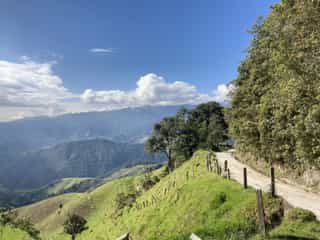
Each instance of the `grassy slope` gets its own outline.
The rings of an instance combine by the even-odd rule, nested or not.
[[[42,196],[48,196],[53,195],[60,194],[65,191],[73,187],[73,186],[85,181],[91,180],[91,178],[63,178],[59,180],[52,184],[47,185],[41,188],[29,191]]]
[[[141,174],[145,171],[146,167],[153,168],[159,167],[154,164],[152,165],[138,165],[128,168],[124,168],[114,172],[113,174],[104,178],[63,178],[56,181],[52,183],[36,189],[25,190],[14,192],[10,192],[4,188],[0,184],[0,206],[22,206],[27,204],[32,203],[51,197],[59,195],[64,193],[77,192],[83,192],[88,190],[93,189],[105,183],[105,182],[124,177],[136,175]]]
[[[31,239],[27,233],[18,229],[14,228],[10,226],[4,226],[0,225],[0,239],[3,240],[27,240]]]
[[[206,171],[205,165],[206,151],[198,151],[191,160],[187,162],[173,173],[165,177],[151,189],[137,199],[137,204],[132,208],[126,208],[121,216],[115,217],[115,198],[117,193],[130,191],[136,187],[141,176],[125,178],[106,183],[92,192],[73,194],[66,194],[25,207],[19,210],[21,216],[31,216],[44,235],[48,239],[62,240],[69,239],[62,231],[61,225],[68,214],[75,212],[84,216],[88,219],[88,229],[76,239],[83,240],[91,239],[104,240],[112,240],[126,232],[130,232],[134,240],[160,239],[187,239],[191,232],[195,232],[204,239],[248,239],[256,235],[257,228],[255,220],[255,192],[250,189],[244,191],[240,184],[224,179]],[[280,206],[280,201],[265,197],[266,214],[277,211]],[[273,231],[273,237],[284,236],[289,230],[285,223]],[[150,203],[148,207],[138,210],[136,206],[141,206],[146,200]],[[303,223],[295,230],[304,229],[308,223]],[[320,228],[320,224],[312,222],[313,228]],[[63,203],[63,208],[59,209],[59,203]],[[189,181],[185,176],[189,171]],[[153,197],[158,199],[151,204]],[[161,170],[157,170],[154,174],[158,174]],[[167,194],[163,193],[167,188]],[[298,224],[298,220],[293,223]]]

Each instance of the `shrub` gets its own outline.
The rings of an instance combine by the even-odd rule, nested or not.
[[[28,233],[33,239],[37,240],[41,239],[39,235],[40,235],[40,231],[34,227],[34,225],[30,220],[29,218],[20,218],[22,219],[18,219],[12,224],[17,228],[18,228]]]
[[[286,219],[290,221],[294,221],[298,220],[304,222],[309,222],[316,221],[316,217],[315,214],[309,211],[302,209],[298,208],[294,208],[289,210],[286,216]]]
[[[87,222],[85,218],[76,214],[73,214],[68,217],[68,219],[64,222],[63,227],[64,225],[64,232],[70,235],[71,235],[72,239],[73,240],[76,238],[76,235],[82,232],[87,229],[86,224]]]
[[[212,200],[210,204],[211,208],[214,209],[219,208],[222,204],[226,202],[227,198],[227,197],[226,193],[222,192],[219,192]]]

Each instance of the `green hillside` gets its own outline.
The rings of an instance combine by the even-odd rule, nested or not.
[[[63,233],[62,224],[69,213],[76,213],[85,217],[88,221],[88,229],[76,238],[80,240],[95,239],[113,240],[129,231],[134,239],[188,239],[187,236],[194,232],[204,239],[259,239],[257,235],[258,230],[255,206],[255,191],[251,189],[244,190],[241,185],[206,171],[205,160],[208,152],[202,151],[197,151],[191,160],[186,162],[174,172],[164,177],[149,190],[142,193],[134,203],[132,207],[126,207],[120,210],[117,209],[117,200],[118,193],[132,193],[137,191],[143,176],[125,178],[106,183],[92,192],[65,194],[19,209],[20,216],[30,216],[41,231],[44,239],[57,240],[71,239]],[[286,217],[282,224],[271,232],[275,239],[287,239],[283,237],[291,236],[310,237],[306,239],[319,239],[320,233],[320,224],[313,218],[302,218],[303,214],[293,212],[291,217]],[[271,225],[279,222],[282,206],[280,199],[272,199],[265,196],[265,205],[267,221]],[[152,175],[161,177],[163,169],[153,171]]]
[[[53,182],[40,188],[34,189],[27,191],[10,191],[6,189],[0,189],[0,206],[14,206],[16,207],[32,203],[46,198],[65,193],[72,192],[84,192],[92,187],[96,186],[105,180],[104,179],[86,178],[64,178]]]
[[[39,150],[26,152],[19,154],[14,159],[10,159],[10,165],[8,168],[5,164],[0,170],[0,182],[5,188],[13,190],[28,190],[42,187],[62,178],[94,178],[109,175],[121,168],[149,162],[161,162],[165,159],[160,155],[150,154],[146,153],[143,144],[133,144],[113,142],[105,139],[92,139],[64,143]]]
[[[142,164],[126,168],[122,168],[114,172],[110,175],[104,177],[98,178],[63,178],[46,185],[42,187],[36,189],[16,191],[10,191],[0,186],[0,207],[8,207],[6,206],[18,207],[32,203],[51,197],[66,193],[75,192],[84,192],[95,188],[100,185],[104,184],[105,182],[129,176],[137,175],[142,174],[148,169],[156,169],[162,166],[159,164],[153,164],[145,165]]]
[[[32,240],[27,233],[19,229],[9,226],[4,226],[0,224],[0,239],[3,240]]]

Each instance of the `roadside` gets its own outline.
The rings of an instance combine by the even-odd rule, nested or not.
[[[276,194],[281,197],[285,199],[288,203],[294,207],[302,208],[313,212],[317,217],[320,221],[320,194],[311,193],[300,187],[291,183],[285,183],[279,180],[276,180]],[[247,168],[248,181],[248,185],[256,189],[262,189],[263,191],[267,191],[269,187],[270,182],[270,178],[254,170],[250,167],[242,163],[234,158],[230,152],[216,152],[217,158],[220,164],[223,165],[225,160],[227,160],[231,175],[231,178],[235,180],[240,183],[244,182],[243,181],[243,168]]]

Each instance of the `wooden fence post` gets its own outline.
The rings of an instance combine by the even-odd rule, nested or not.
[[[226,159],[224,162],[224,171],[226,172],[228,169],[228,161]]]
[[[262,233],[264,237],[266,234],[265,217],[263,202],[262,191],[261,189],[257,190],[256,191],[256,200],[258,213],[259,217],[259,221],[261,233]]]
[[[271,167],[270,171],[271,179],[271,196],[274,197],[276,196],[275,189],[275,174],[274,167]]]
[[[243,179],[244,177],[243,181],[244,187],[246,189],[248,187],[247,182],[247,168],[243,168]]]

